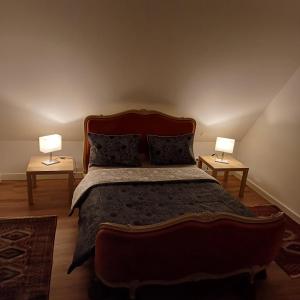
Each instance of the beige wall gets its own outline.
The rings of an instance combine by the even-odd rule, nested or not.
[[[300,194],[299,190],[300,186],[300,67],[274,99],[266,108],[263,113],[240,142],[238,152],[238,157],[250,166],[249,178],[256,184],[265,190],[273,199],[277,200],[300,216]]]
[[[56,132],[62,134],[66,141],[78,141],[82,139],[82,119],[88,114],[107,114],[133,108],[150,108],[181,116],[194,117],[198,123],[196,140],[213,141],[217,135],[240,139],[300,64],[300,50],[299,19],[300,1],[286,0],[253,0],[249,1],[233,0],[220,1],[192,0],[113,0],[2,0],[0,7],[0,140],[36,140],[38,136]]]

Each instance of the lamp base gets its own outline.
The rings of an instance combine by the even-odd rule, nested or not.
[[[51,165],[61,162],[58,160],[53,160],[47,159],[49,160],[42,161],[43,164],[49,166],[47,165]]]
[[[215,161],[216,162],[225,164],[229,164],[229,160],[221,159],[216,158]]]

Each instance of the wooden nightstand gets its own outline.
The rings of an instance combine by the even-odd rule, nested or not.
[[[240,187],[239,196],[241,198],[243,197],[249,168],[244,165],[239,161],[235,159],[231,156],[228,164],[221,163],[217,162],[215,162],[215,156],[208,155],[206,156],[199,156],[198,159],[198,168],[202,168],[203,163],[209,167],[212,171],[212,176],[216,178],[218,170],[219,171],[224,171],[224,181],[226,182],[228,178],[228,173],[231,171],[240,171],[243,173]]]
[[[33,205],[33,196],[32,189],[36,187],[36,176],[39,175],[63,174],[68,174],[69,199],[71,202],[72,198],[74,185],[74,163],[73,158],[69,157],[62,159],[58,157],[59,163],[51,165],[45,166],[42,162],[45,158],[45,156],[32,156],[29,162],[26,173],[27,178],[27,182],[28,198],[29,205]]]

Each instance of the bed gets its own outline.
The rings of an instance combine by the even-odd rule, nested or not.
[[[88,116],[84,123],[84,151],[83,158],[85,177],[74,192],[71,212],[79,208],[79,234],[73,260],[68,273],[93,256],[96,277],[105,285],[113,287],[128,287],[132,299],[138,286],[152,284],[171,284],[204,279],[229,277],[236,274],[247,273],[251,280],[273,260],[280,246],[284,229],[284,220],[281,212],[270,217],[258,218],[242,204],[226,192],[215,179],[198,168],[194,165],[150,166],[147,135],[168,136],[175,137],[179,135],[194,134],[197,123],[192,119],[175,117],[153,111],[140,110],[125,112],[108,116]],[[91,147],[88,137],[89,133],[105,135],[117,135],[136,134],[140,136],[138,150],[144,165],[135,168],[119,167],[89,167]]]

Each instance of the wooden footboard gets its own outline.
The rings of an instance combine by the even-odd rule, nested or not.
[[[255,274],[265,268],[275,257],[280,247],[284,230],[284,220],[283,213],[279,213],[270,217],[258,218],[241,217],[236,215],[223,213],[217,214],[205,213],[203,214],[188,214],[159,224],[144,226],[127,226],[110,223],[105,223],[101,225],[96,238],[95,271],[98,278],[108,286],[117,287],[128,287],[133,295],[136,288],[146,284],[171,284],[195,280],[225,277],[240,273],[249,273],[253,278]]]

